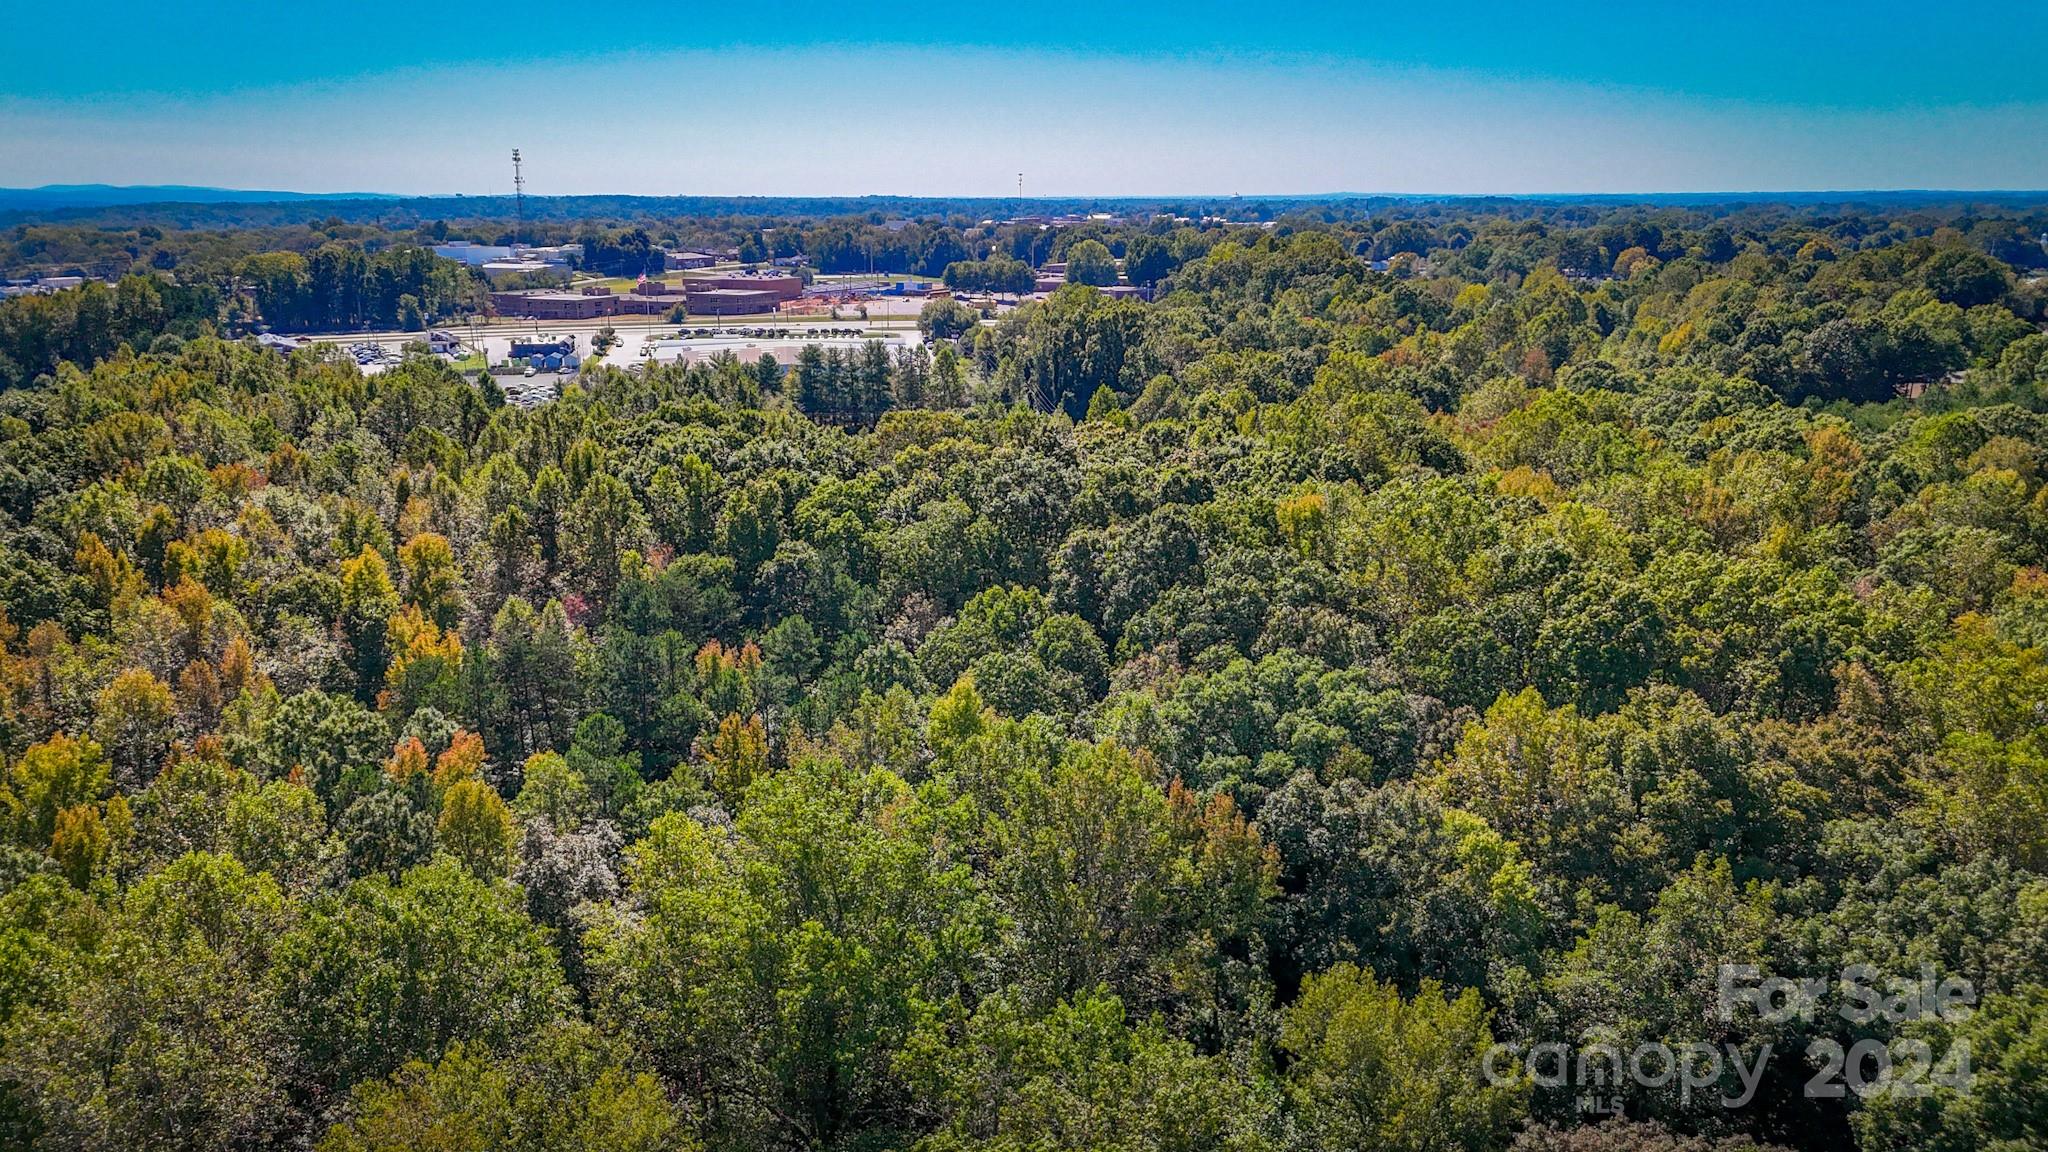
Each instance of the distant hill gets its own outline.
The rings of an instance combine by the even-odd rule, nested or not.
[[[100,184],[50,185],[25,189],[0,188],[0,211],[44,210],[170,203],[268,203],[308,200],[360,200],[389,198],[379,193],[307,193],[287,191],[231,189],[180,185],[120,186]]]
[[[927,197],[900,195],[833,196],[585,195],[525,197],[524,218],[530,223],[601,221],[642,224],[685,218],[745,217],[817,218],[847,216],[967,220],[1078,213],[1221,215],[1240,220],[1271,220],[1291,210],[1338,205],[1353,213],[1438,204],[1461,211],[1534,212],[1544,206],[1575,203],[1608,207],[1628,205],[1725,211],[1773,203],[1805,210],[1882,211],[1950,205],[2032,211],[2048,203],[2048,191],[1874,190],[1823,192],[1715,192],[1512,195],[1433,195],[1348,192],[1246,196],[1181,195],[1035,198]],[[481,223],[514,219],[513,196],[456,194],[420,196],[352,192],[313,193],[178,186],[53,185],[32,189],[0,189],[0,228],[33,222],[121,228],[147,224],[170,228],[231,229],[314,225],[331,219],[405,229],[436,221]]]
[[[117,190],[128,194],[161,193],[165,199],[37,204],[10,199],[18,194],[0,190],[0,226],[37,222],[128,228],[145,224],[183,228],[279,227],[316,223],[330,218],[402,228],[430,221],[510,221],[516,207],[512,196],[415,196],[331,194],[317,195],[209,190],[222,198],[206,200],[174,188]],[[1196,214],[1248,202],[1211,198],[926,198],[907,196],[783,197],[582,195],[526,197],[524,207],[528,222],[597,220],[636,221],[729,216],[817,217],[851,215],[938,217],[964,215],[971,219],[1017,215],[1169,208]],[[1293,201],[1275,201],[1264,206],[1276,210]]]

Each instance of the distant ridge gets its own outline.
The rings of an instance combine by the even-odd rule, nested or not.
[[[773,196],[594,194],[525,197],[524,217],[528,222],[631,221],[738,216],[821,217],[874,214],[912,218],[964,216],[970,219],[1161,211],[1176,215],[1219,214],[1242,220],[1271,220],[1288,211],[1321,205],[1369,212],[1431,203],[1530,212],[1546,205],[1573,204],[1727,211],[1771,203],[1804,210],[1866,210],[1945,205],[1996,206],[2032,211],[2048,205],[2048,192],[2009,190],[1844,190],[1840,191],[1457,194],[1338,192],[1296,194],[1004,197],[932,197],[903,195]],[[33,189],[0,189],[0,227],[39,223],[110,227],[236,228],[314,226],[331,219],[404,229],[437,221],[511,221],[515,212],[514,197],[501,195],[282,192],[181,186],[56,185]]]
[[[1539,201],[1704,204],[1751,202],[1806,203],[1884,203],[1994,199],[2038,199],[2048,195],[2045,189],[1931,189],[1717,190],[1586,192],[1387,192],[1381,191],[1271,192],[1224,194],[1200,192],[1036,197],[1026,201],[1004,196],[928,196],[901,194],[834,195],[589,193],[535,198],[530,201],[747,204],[764,202],[828,204],[915,205],[920,203],[1003,204],[1058,206],[1108,205],[1173,202],[1208,203],[1262,201],[1297,203],[1357,201],[1440,202]],[[33,188],[0,188],[0,211],[155,205],[254,204],[306,201],[467,201],[476,206],[509,197],[455,193],[411,194],[351,191],[311,192],[174,185],[51,184]]]
[[[269,190],[251,190],[179,185],[123,186],[100,184],[70,184],[21,189],[0,188],[0,210],[39,210],[119,206],[164,203],[268,203],[304,200],[361,200],[390,198],[384,194],[359,192],[315,193]]]

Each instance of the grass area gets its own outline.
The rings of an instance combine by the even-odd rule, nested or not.
[[[621,277],[607,277],[595,282],[610,288],[614,293],[621,294],[630,293],[638,286],[638,277]],[[650,277],[650,280],[662,280],[669,283],[675,283],[674,280],[663,277]],[[578,282],[577,288],[593,282],[588,280]]]

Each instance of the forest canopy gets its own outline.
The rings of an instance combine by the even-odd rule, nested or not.
[[[559,400],[526,410],[421,349],[374,376],[317,346],[285,358],[238,338],[211,278],[151,275],[1,307],[0,607],[0,1142],[28,1148],[1228,1150],[2020,1148],[2048,1131],[2038,1080],[2048,1033],[2048,407],[2041,211],[1477,207],[1013,229],[819,218],[801,244],[821,265],[877,229],[952,280],[1002,280],[1061,257],[1157,290],[1149,303],[1072,286],[904,352],[814,353],[790,365],[589,366]],[[408,293],[293,296],[303,283],[417,284],[457,308],[467,291],[393,247],[325,235],[315,246],[235,254],[265,315],[306,306],[336,326],[377,322]],[[1975,990],[1968,1018],[1720,1015],[1716,975],[1730,964],[1764,977],[1956,978]],[[1489,1057],[1592,1037],[1621,1049],[1704,1042],[1732,1057],[1717,1080],[1610,1081],[1601,1099]],[[1811,1094],[1824,1046],[1969,1054],[1970,1086]]]

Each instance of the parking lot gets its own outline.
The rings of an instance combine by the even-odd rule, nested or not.
[[[921,334],[914,330],[879,328],[856,324],[824,325],[769,325],[692,329],[671,329],[661,333],[636,333],[606,354],[604,363],[625,366],[647,361],[699,363],[726,352],[750,363],[766,353],[786,365],[794,361],[805,345],[855,350],[868,341],[880,341],[894,348],[921,342]]]
[[[499,320],[488,325],[442,327],[462,341],[458,354],[442,357],[452,363],[482,353],[487,363],[501,368],[491,374],[511,403],[528,408],[554,400],[577,373],[573,371],[505,371],[514,344],[569,340],[578,363],[593,353],[593,344],[601,329],[611,326],[619,340],[601,358],[604,364],[625,369],[644,363],[702,363],[726,352],[749,364],[767,354],[786,366],[794,362],[807,344],[853,353],[868,341],[881,341],[894,349],[922,343],[922,336],[910,318],[873,315],[871,319],[764,317],[757,322],[675,324],[653,317],[614,317],[596,321],[547,322]],[[312,336],[311,341],[339,347],[367,375],[375,375],[398,363],[406,346],[423,342],[420,331]]]
[[[575,373],[537,372],[532,375],[492,373],[492,378],[505,393],[508,402],[522,408],[531,408],[558,398],[563,386],[575,378]]]

